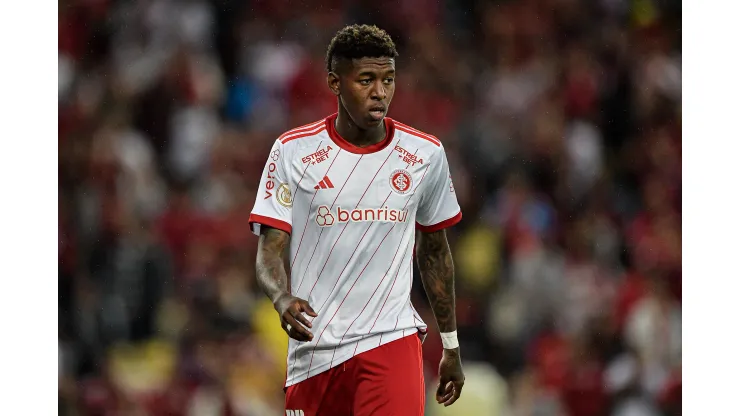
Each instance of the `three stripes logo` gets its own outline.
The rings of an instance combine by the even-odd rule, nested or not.
[[[333,183],[332,183],[328,177],[329,176],[324,176],[324,178],[313,188],[317,190],[320,189],[333,189],[334,187]]]
[[[305,416],[303,410],[286,410],[286,416]]]

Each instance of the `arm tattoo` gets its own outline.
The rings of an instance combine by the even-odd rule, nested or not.
[[[434,313],[440,332],[451,332],[456,330],[455,304],[454,271],[453,260],[447,240],[445,230],[429,233],[417,232],[417,259],[423,285]]]
[[[263,225],[259,239],[257,256],[256,261],[256,276],[258,284],[262,290],[270,299],[274,303],[277,298],[281,295],[288,292],[288,280],[283,259],[283,253],[285,248],[290,240],[290,235],[283,231],[276,229],[267,227]]]

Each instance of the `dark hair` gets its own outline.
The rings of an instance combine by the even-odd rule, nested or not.
[[[339,59],[357,59],[365,57],[387,57],[396,58],[398,55],[395,45],[388,33],[381,29],[373,25],[350,25],[343,28],[337,32],[331,41],[328,47],[326,57],[326,63],[327,71],[332,72],[333,62]]]

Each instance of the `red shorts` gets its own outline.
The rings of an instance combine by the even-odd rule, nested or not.
[[[358,355],[333,368],[287,388],[286,393],[286,414],[306,416],[368,416],[373,415],[394,416],[423,416],[425,398],[421,344],[419,337],[415,334],[386,344]]]

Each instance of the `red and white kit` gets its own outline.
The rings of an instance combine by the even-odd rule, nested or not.
[[[289,131],[278,138],[269,155],[260,183],[255,205],[249,221],[254,233],[258,235],[262,224],[290,233],[290,288],[293,295],[307,300],[319,316],[312,321],[313,342],[300,342],[290,339],[286,388],[337,366],[357,355],[427,329],[410,302],[412,275],[412,256],[416,228],[432,231],[451,226],[462,218],[452,183],[444,148],[437,138],[385,117],[387,136],[380,143],[364,148],[356,147],[340,137],[334,128],[336,113],[323,120]]]

